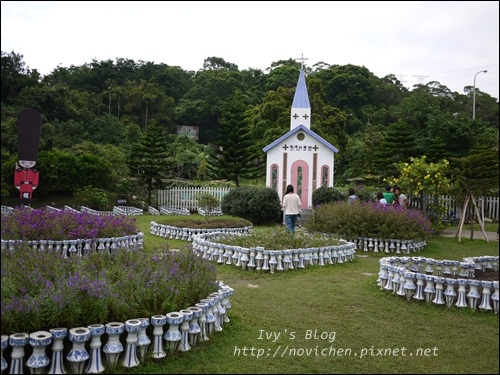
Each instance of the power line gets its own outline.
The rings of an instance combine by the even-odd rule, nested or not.
[[[427,75],[413,75],[414,78],[415,76],[418,80],[418,83],[421,84],[423,84],[423,80],[426,78],[431,77]]]

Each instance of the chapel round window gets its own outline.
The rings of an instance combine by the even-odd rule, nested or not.
[[[304,133],[299,133],[297,134],[297,138],[299,141],[303,141],[305,138],[305,137]]]

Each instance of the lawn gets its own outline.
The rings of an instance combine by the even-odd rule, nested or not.
[[[219,279],[235,289],[228,314],[231,321],[223,326],[223,331],[214,333],[208,342],[199,343],[187,352],[179,352],[158,361],[151,359],[133,369],[106,369],[106,373],[124,373],[131,374],[160,373],[194,374],[203,373],[454,373],[499,374],[499,317],[493,313],[446,307],[415,301],[407,301],[401,297],[380,290],[376,282],[381,254],[359,252],[355,262],[272,274],[253,271],[243,271],[228,265],[218,265]],[[467,256],[499,255],[498,242],[489,242],[479,239],[474,240],[436,237],[427,241],[427,247],[417,255],[439,259],[460,260]],[[187,241],[169,240],[149,234],[150,223],[159,217],[150,215],[137,216],[138,227],[145,233],[146,250],[166,242],[173,248],[186,250]],[[253,231],[266,235],[270,229],[257,227]]]

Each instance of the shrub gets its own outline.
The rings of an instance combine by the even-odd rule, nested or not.
[[[321,187],[317,189],[313,192],[312,201],[313,207],[317,207],[324,204],[343,201],[347,201],[349,196],[348,191],[351,186],[340,186],[338,187]],[[362,202],[373,202],[376,193],[373,188],[363,186],[361,187],[355,187],[355,193]]]
[[[266,188],[250,186],[244,186],[233,189],[224,196],[221,203],[221,208],[224,214],[240,217],[250,221],[256,225],[271,223],[277,223],[281,221],[282,215],[281,203],[278,195],[276,191],[270,188]]]
[[[87,186],[80,190],[77,190],[74,194],[74,199],[79,205],[87,207],[92,209],[97,210],[103,211],[111,209],[111,205],[107,194],[104,190],[95,188],[93,187]]]
[[[423,212],[415,209],[406,209],[402,207],[381,205],[377,203],[369,202],[360,202],[351,206],[346,202],[337,202],[323,205],[314,210],[314,215],[306,224],[307,230],[341,235],[345,238],[369,237],[375,238],[409,240],[414,239],[424,239],[429,238],[432,233],[430,220],[424,216]]]
[[[366,187],[361,187],[363,188],[356,189],[356,194],[362,202],[373,202],[376,194],[377,193],[373,191]]]
[[[314,208],[323,204],[347,200],[348,196],[347,189],[345,192],[341,190],[331,187],[320,187],[314,191],[312,197],[312,203]]]
[[[110,254],[104,253],[92,253],[87,257],[64,258],[56,252],[35,252],[26,246],[20,246],[14,251],[1,251],[1,285],[2,289],[1,310],[1,334],[39,330],[48,330],[55,327],[73,327],[115,321],[124,321],[128,319],[176,311],[193,305],[217,290],[215,265],[189,252],[169,252],[167,247],[154,249],[151,254],[135,251],[118,250]]]
[[[333,202],[334,199],[333,194],[333,188],[327,187],[320,187],[314,191],[312,195],[312,201],[313,207],[315,207],[328,203]]]
[[[204,209],[208,211],[211,211],[219,207],[220,203],[219,199],[212,195],[213,194],[205,193],[205,192],[199,194],[197,202],[199,207]]]

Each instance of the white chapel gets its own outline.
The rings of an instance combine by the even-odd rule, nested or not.
[[[285,134],[270,144],[263,148],[267,158],[266,169],[266,186],[276,190],[281,201],[286,190],[286,186],[291,183],[294,187],[294,192],[300,196],[303,209],[309,209],[312,205],[312,194],[318,187],[333,187],[334,179],[334,167],[335,155],[339,150],[310,129],[311,119],[311,109],[306,85],[302,59],[301,68],[291,109],[290,126],[290,131]]]

